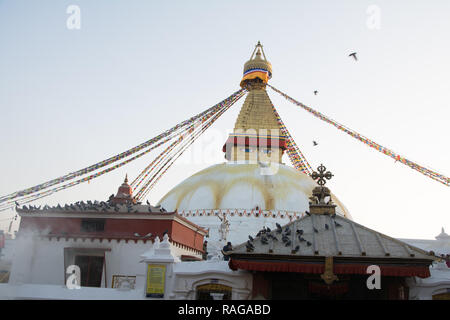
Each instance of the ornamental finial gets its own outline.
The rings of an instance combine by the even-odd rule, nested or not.
[[[324,187],[326,180],[330,180],[333,176],[333,175],[330,171],[326,171],[326,167],[321,164],[318,168],[317,167],[318,172],[313,172],[311,176],[315,181],[316,179],[319,186],[314,188],[311,197],[308,199],[312,200],[309,202],[310,206],[310,212],[316,214],[325,214],[334,215],[336,205],[332,202],[330,190],[326,187]]]
[[[320,173],[314,172],[311,174],[312,179],[317,180],[317,182],[320,186],[324,186],[326,184],[326,180],[325,179],[329,180],[334,176],[330,171],[324,172],[326,171],[326,167],[321,164],[317,169],[319,172]]]

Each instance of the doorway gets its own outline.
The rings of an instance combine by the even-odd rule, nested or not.
[[[100,256],[80,255],[75,255],[75,265],[79,266],[81,273],[81,286],[88,287],[101,287],[101,282],[102,278],[104,261],[104,257]]]

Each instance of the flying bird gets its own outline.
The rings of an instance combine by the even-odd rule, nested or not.
[[[312,216],[311,215],[309,211],[305,211],[305,212],[308,216]]]
[[[317,95],[318,91],[316,91],[318,90],[314,91],[314,95]]]
[[[319,144],[315,141],[313,141],[313,146],[317,146]]]
[[[149,201],[147,199],[146,201],[147,205],[150,205]]]
[[[356,54],[358,53],[354,52],[350,54],[349,53],[349,57],[353,57],[355,60],[356,62],[358,60]]]

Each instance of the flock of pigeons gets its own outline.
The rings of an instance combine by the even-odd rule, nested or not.
[[[349,57],[354,57],[352,58],[356,61],[358,60],[357,56],[357,52],[352,52],[354,53],[349,54]],[[313,146],[317,146],[319,144],[315,141],[313,141]],[[318,92],[316,89],[314,92],[314,95],[317,95],[318,93]]]
[[[276,229],[273,233],[270,228],[264,226],[262,230],[261,230],[256,234],[256,238],[260,238],[259,239],[262,245],[268,245],[270,241],[274,242],[278,242],[281,240],[285,246],[285,247],[289,247],[292,243],[291,238],[293,230],[292,231],[288,225],[283,229],[279,223],[276,223]],[[311,242],[304,238],[304,230],[302,229],[295,230],[295,235],[298,239],[300,243],[305,243],[308,247],[313,244]],[[248,252],[253,252],[255,248],[253,243],[258,240],[249,235],[248,237],[249,239],[246,243],[246,248]],[[334,214],[330,217],[334,220],[333,221],[336,228],[343,226],[335,220],[336,214]],[[293,254],[297,253],[300,249],[300,245],[298,245],[290,252]],[[325,230],[329,230],[329,224],[324,224]],[[313,230],[315,233],[319,233],[319,230],[313,226]],[[304,212],[309,216],[312,215],[307,211]],[[281,238],[279,239],[279,235]]]
[[[20,210],[27,212],[39,211],[42,210],[54,212],[62,211],[75,212],[89,212],[120,212],[133,213],[142,212],[146,210],[149,212],[159,212],[163,213],[167,212],[164,208],[159,205],[154,207],[147,201],[147,206],[143,205],[139,202],[136,204],[129,203],[125,204],[115,204],[109,201],[103,201],[99,202],[97,200],[93,202],[88,200],[87,202],[81,201],[71,204],[66,204],[63,206],[59,205],[51,207],[46,204],[45,207],[29,205],[28,208],[25,204]],[[17,209],[20,205],[16,202]]]

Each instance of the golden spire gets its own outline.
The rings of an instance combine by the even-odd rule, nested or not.
[[[264,52],[263,47],[259,41],[255,48],[249,60],[244,65],[243,77],[240,84],[242,88],[246,88],[249,90],[253,89],[257,83],[261,83],[260,84],[255,87],[260,87],[262,82],[263,87],[272,76],[272,68],[271,64],[267,60]],[[261,57],[261,53],[262,54],[264,58]]]
[[[244,75],[241,83],[241,87],[246,88],[249,92],[237,118],[233,132],[227,141],[224,151],[228,160],[250,160],[266,162],[280,162],[284,149],[286,149],[285,138],[282,134],[269,97],[266,91],[266,85],[272,74],[272,66],[267,60],[262,46],[259,41],[251,56],[250,60],[245,63],[244,68]]]

